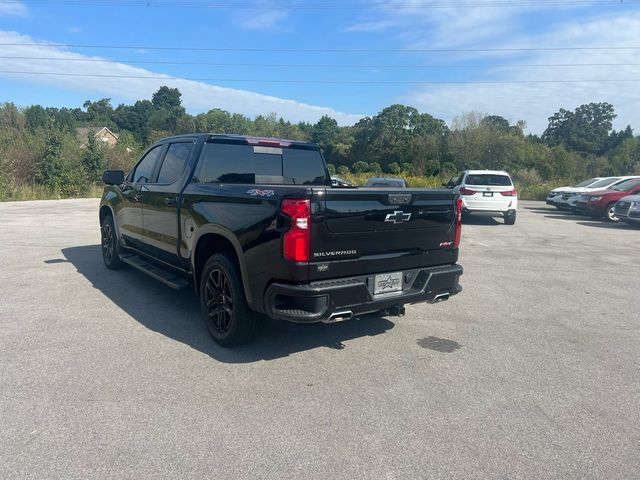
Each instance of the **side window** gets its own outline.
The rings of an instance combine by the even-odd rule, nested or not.
[[[157,162],[163,149],[164,145],[159,145],[148,152],[138,164],[135,169],[131,177],[134,183],[149,183],[153,174]]]
[[[174,182],[180,178],[186,166],[193,144],[194,143],[174,143],[170,144],[161,167],[158,178],[157,183],[164,184],[169,184]]]

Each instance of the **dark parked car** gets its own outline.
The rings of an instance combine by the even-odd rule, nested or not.
[[[449,190],[334,189],[318,145],[304,142],[225,135],[197,134],[165,138],[153,144],[127,176],[121,171],[109,171],[104,174],[105,187],[99,210],[104,264],[112,270],[128,264],[178,290],[193,283],[213,338],[226,347],[248,341],[265,315],[273,318],[305,323],[337,321],[372,312],[403,315],[405,304],[443,301],[461,291],[458,281],[463,269],[457,263],[461,229],[461,202],[457,193]]]
[[[614,210],[615,215],[623,222],[631,224],[640,225],[640,195],[631,195],[622,198],[621,200],[616,203]]]
[[[366,187],[391,188],[408,188],[409,186],[405,179],[399,178],[381,177],[377,177],[368,179],[364,186]]]
[[[349,182],[341,177],[334,175],[335,176],[331,176],[331,185],[334,187],[353,187],[353,184]]]

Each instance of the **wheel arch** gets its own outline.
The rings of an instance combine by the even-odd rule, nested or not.
[[[241,246],[233,234],[222,227],[211,225],[203,228],[199,231],[194,243],[191,260],[194,284],[198,296],[200,289],[200,278],[203,268],[207,261],[213,254],[222,253],[228,254],[239,270],[247,303],[252,304],[252,298],[250,290],[248,286],[248,277]]]
[[[100,207],[99,212],[99,222],[101,226],[103,222],[105,217],[109,214],[112,216],[114,222],[114,226],[116,219],[113,210],[110,205],[106,205],[104,204]]]

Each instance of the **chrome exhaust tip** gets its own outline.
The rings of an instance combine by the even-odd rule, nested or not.
[[[444,294],[439,294],[434,297],[434,299],[429,303],[438,303],[446,301],[450,298],[450,293],[442,293]]]
[[[323,322],[321,323],[334,323],[348,320],[352,318],[353,316],[353,312],[351,311],[343,311],[341,312],[336,312],[330,315],[329,319],[321,321]]]

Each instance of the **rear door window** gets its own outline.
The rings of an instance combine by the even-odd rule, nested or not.
[[[322,185],[328,185],[328,179],[323,161],[319,151],[294,148],[278,148],[235,144],[215,143],[207,143],[203,150],[197,177],[198,181],[204,183],[265,184]]]
[[[504,175],[494,174],[471,174],[467,176],[465,183],[466,185],[485,186],[512,186],[511,180],[508,176]]]
[[[180,143],[173,143],[169,146],[160,170],[157,183],[162,184],[169,184],[174,182],[180,178],[185,169],[193,144],[192,142],[184,142]]]

